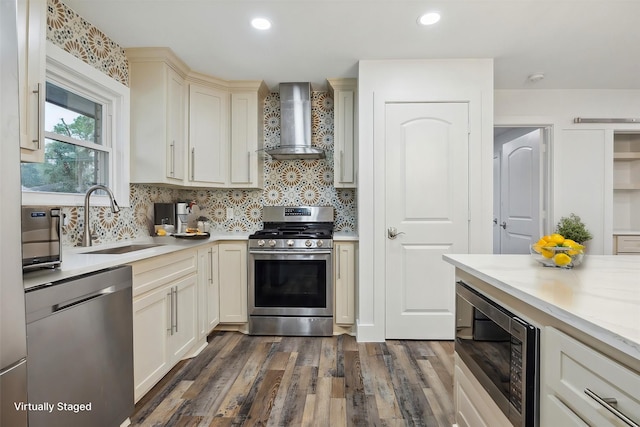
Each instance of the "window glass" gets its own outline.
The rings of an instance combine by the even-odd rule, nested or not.
[[[45,110],[45,159],[43,163],[23,163],[21,167],[22,191],[30,191],[64,193],[85,193],[90,186],[97,184],[109,185],[109,159],[110,149],[104,145],[102,135],[103,105],[48,82],[47,86]]]

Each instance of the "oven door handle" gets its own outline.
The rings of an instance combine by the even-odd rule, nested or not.
[[[325,250],[321,251],[309,250],[295,251],[297,250],[282,251],[266,250],[262,251],[250,250],[249,252],[250,254],[273,255],[330,255],[332,252],[329,250],[325,251]]]

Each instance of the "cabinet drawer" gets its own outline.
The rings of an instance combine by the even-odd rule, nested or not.
[[[602,398],[612,398],[616,400],[614,407],[636,423],[640,423],[640,397],[637,392],[640,388],[640,376],[609,358],[580,342],[553,328],[547,327],[545,333],[543,352],[545,370],[543,383],[547,388],[548,398],[555,396],[582,420],[588,420],[589,424],[600,426],[627,426],[622,420],[586,394],[586,389],[590,390]],[[546,425],[544,420],[551,421],[548,410],[542,410],[542,425]]]
[[[632,235],[617,235],[616,253],[640,253],[640,236]]]
[[[171,282],[179,278],[197,271],[197,252],[194,250],[183,250],[169,254],[160,256],[144,260],[131,264],[133,269],[133,297],[139,295],[163,285]]]

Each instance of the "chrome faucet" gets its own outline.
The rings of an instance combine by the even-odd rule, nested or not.
[[[84,228],[82,246],[86,247],[88,246],[92,246],[92,241],[89,222],[89,203],[90,197],[93,192],[97,190],[102,190],[106,191],[108,196],[109,196],[111,209],[112,213],[118,213],[120,209],[117,203],[111,190],[106,186],[98,184],[93,186],[88,189],[85,195],[84,204]]]

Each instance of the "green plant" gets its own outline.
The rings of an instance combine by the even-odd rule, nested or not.
[[[572,213],[567,217],[561,217],[556,227],[556,233],[560,234],[566,239],[570,239],[581,244],[593,237],[591,233],[587,229],[585,224],[581,220],[581,218],[573,213]]]

